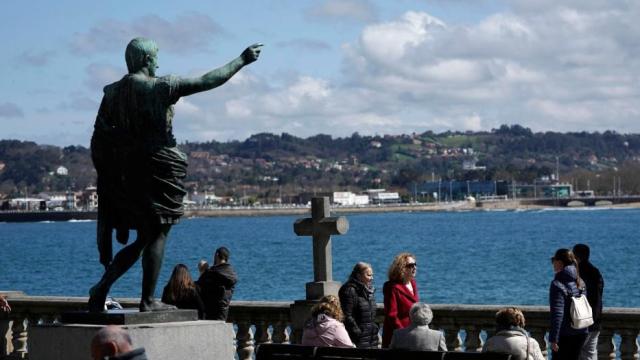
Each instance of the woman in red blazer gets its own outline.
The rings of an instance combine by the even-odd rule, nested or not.
[[[416,260],[414,255],[410,253],[401,253],[395,257],[389,269],[388,275],[389,279],[383,286],[384,304],[384,312],[385,316],[384,320],[382,342],[382,347],[387,348],[390,344],[394,329],[404,328],[410,325],[409,311],[412,305],[419,301],[419,297],[415,279],[417,268]]]

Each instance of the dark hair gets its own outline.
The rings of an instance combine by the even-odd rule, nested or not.
[[[220,247],[215,251],[215,255],[216,255],[222,260],[226,262],[227,261],[228,261],[230,254],[229,250],[225,247]]]
[[[177,264],[174,268],[167,285],[168,291],[166,294],[166,301],[174,304],[181,299],[188,298],[193,292],[195,288],[195,284],[186,265],[182,264]]]
[[[576,244],[573,248],[573,252],[576,257],[581,261],[588,261],[590,256],[590,247],[585,244]]]
[[[578,287],[583,287],[583,282],[579,274],[576,257],[571,250],[564,248],[562,248],[557,250],[551,260],[563,262],[562,263],[564,267],[571,265],[575,266],[577,278],[576,282]]]

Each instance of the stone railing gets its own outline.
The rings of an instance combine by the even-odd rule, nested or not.
[[[28,325],[35,323],[49,323],[57,321],[62,312],[86,309],[86,298],[78,297],[53,297],[23,296],[15,294],[8,297],[13,310],[9,315],[0,313],[0,332],[7,335],[0,337],[0,359],[28,359],[27,347]],[[286,343],[295,338],[292,333],[291,308],[292,302],[269,302],[235,301],[231,305],[229,319],[235,326],[238,359],[251,359],[256,345],[263,343]],[[433,328],[444,330],[448,349],[452,351],[481,351],[484,340],[493,333],[495,312],[503,306],[465,305],[432,305],[434,316]],[[638,359],[638,338],[640,331],[640,309],[620,308],[606,308],[603,317],[603,327],[600,334],[598,350],[600,359],[612,359],[619,357],[624,360]],[[540,345],[546,356],[548,344],[545,337],[549,321],[548,307],[521,306],[527,320],[527,329]],[[124,307],[137,307],[139,299],[118,299]],[[382,323],[383,315],[382,306],[378,304],[378,321]]]

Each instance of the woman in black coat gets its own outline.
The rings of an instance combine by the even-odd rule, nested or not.
[[[339,290],[339,296],[342,309],[344,316],[344,324],[353,343],[359,348],[377,348],[379,342],[378,338],[379,328],[375,321],[376,311],[375,290],[372,283],[373,279],[373,271],[370,264],[362,262],[358,262],[354,267],[352,272],[348,280]]]

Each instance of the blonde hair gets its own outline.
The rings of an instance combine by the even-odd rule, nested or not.
[[[327,295],[321,299],[319,303],[314,305],[311,310],[313,318],[320,314],[324,314],[333,318],[341,322],[343,321],[344,317],[339,300],[336,296],[332,295]]]
[[[359,262],[357,263],[356,263],[351,273],[350,278],[358,278],[358,276],[364,274],[366,270],[370,269],[373,271],[372,267],[369,263],[363,262]]]
[[[524,315],[520,309],[513,307],[508,307],[498,311],[496,314],[496,322],[499,327],[504,328],[508,328],[511,326],[516,326],[521,328],[525,328],[525,319]]]
[[[389,281],[397,282],[402,283],[406,282],[408,276],[407,267],[408,262],[408,258],[417,259],[412,253],[405,252],[397,255],[392,262],[389,268],[388,273],[388,277]]]

